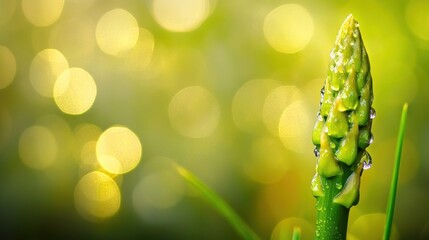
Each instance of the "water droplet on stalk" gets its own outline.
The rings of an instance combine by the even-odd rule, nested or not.
[[[322,87],[320,92],[322,100],[324,98],[325,88],[326,87]]]
[[[362,157],[361,162],[362,164],[363,162],[363,169],[366,170],[371,168],[372,164],[372,158],[368,152],[365,152]]]
[[[341,183],[336,183],[336,188],[339,190],[343,188],[341,187],[343,187]]]
[[[334,142],[330,142],[330,146],[333,150],[336,146],[336,144]]]
[[[316,147],[314,149],[314,153],[315,157],[319,157],[320,155],[319,149]]]
[[[371,108],[370,111],[370,119],[374,119],[376,116],[376,112],[374,108]]]

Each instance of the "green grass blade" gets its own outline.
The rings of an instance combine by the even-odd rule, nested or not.
[[[403,144],[405,132],[407,117],[408,104],[406,102],[403,107],[402,112],[399,131],[396,148],[395,159],[394,167],[389,196],[389,198],[386,215],[386,223],[383,240],[389,240],[393,218],[396,196],[397,187],[399,175],[399,171]]]
[[[258,240],[260,239],[244,221],[240,217],[226,202],[211,189],[203,183],[203,182],[190,172],[184,168],[176,165],[176,168],[179,173],[189,184],[193,186],[198,190],[202,197],[206,199],[208,203],[220,213],[234,228],[237,232],[243,239],[248,240]]]
[[[292,240],[300,240],[301,238],[301,229],[298,227],[294,227],[293,231]]]

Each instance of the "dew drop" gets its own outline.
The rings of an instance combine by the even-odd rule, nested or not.
[[[327,126],[326,125],[323,129],[324,132],[327,133],[328,133],[329,130]]]
[[[322,87],[320,92],[322,100],[324,98],[325,88],[326,87]]]
[[[376,112],[374,108],[371,108],[370,111],[370,119],[374,119],[376,116]]]
[[[350,46],[354,46],[355,44],[354,40],[353,42],[352,40],[350,43]]]
[[[343,188],[341,187],[343,187],[341,183],[336,183],[336,188],[339,190]]]
[[[365,151],[365,152],[362,157],[361,162],[362,164],[363,162],[363,169],[366,170],[371,168],[372,164],[372,158],[369,153]]]
[[[330,146],[333,150],[336,146],[336,144],[334,142],[330,142]]]
[[[367,162],[369,163],[365,162],[364,163],[363,169],[365,170],[370,169],[372,165],[372,161]]]
[[[318,148],[316,146],[314,149],[314,153],[315,157],[319,157],[320,156],[320,152]]]

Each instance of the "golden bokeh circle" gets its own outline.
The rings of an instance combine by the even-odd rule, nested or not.
[[[204,21],[207,17],[210,11],[210,2],[207,0],[154,0],[152,4],[152,11],[156,22],[164,28],[170,31],[175,32],[188,32],[197,29]]]
[[[216,98],[207,90],[199,86],[192,86],[183,89],[176,94],[172,99],[169,105],[169,118],[172,125],[176,131],[185,136],[193,138],[201,138],[211,136],[217,128],[220,117],[220,107]]]
[[[97,142],[96,151],[98,161],[105,171],[115,174],[121,174],[129,172],[137,166],[140,161],[142,153],[142,147],[139,139],[134,132],[125,127],[120,126],[116,126],[108,129],[101,134]]]
[[[54,23],[61,15],[65,0],[22,0],[22,8],[24,15],[30,23],[34,25],[39,27],[43,27],[48,26]]]
[[[362,215],[353,222],[351,223],[348,231],[358,239],[382,239],[383,237],[386,219],[386,215],[383,213],[372,213],[370,214]],[[393,222],[391,232],[390,239],[399,239],[399,233],[395,224]]]
[[[279,126],[280,118],[285,108],[291,104],[296,101],[301,100],[302,96],[301,91],[295,86],[280,86],[269,93],[265,100],[263,108],[263,120],[267,128],[273,136],[278,136],[279,132]]]
[[[68,61],[62,53],[56,49],[46,49],[39,52],[34,58],[30,66],[29,75],[30,80],[33,87],[40,95],[47,97],[53,97],[53,91],[55,83],[59,75],[63,72],[69,68]]]
[[[279,135],[281,140],[286,148],[291,151],[299,153],[306,153],[311,147],[311,141],[308,141],[308,136],[311,136],[311,131],[312,123],[309,116],[306,104],[302,101],[296,101],[285,108],[280,118],[279,127]]]
[[[270,79],[254,79],[247,82],[240,87],[235,94],[233,99],[232,106],[232,115],[235,125],[240,129],[244,131],[249,133],[260,134],[266,132],[266,127],[263,120],[263,112],[265,100],[271,91],[272,91],[281,85],[277,81]]]
[[[56,139],[52,132],[48,129],[44,127],[40,126],[33,126],[26,129],[21,135],[19,141],[19,154],[21,159],[24,164],[31,168],[36,169],[44,169],[48,167],[53,164],[57,157],[58,149],[58,144]]]
[[[139,37],[139,27],[136,18],[132,14],[127,11],[123,9],[114,9],[104,14],[99,20],[96,27],[96,40],[100,49],[104,52],[108,54],[117,56],[127,52],[133,48],[136,44]]]
[[[284,53],[295,53],[301,51],[309,42],[313,36],[314,28],[312,17],[308,11],[302,6],[298,4],[285,4],[274,9],[266,16],[263,27],[265,37],[269,44],[277,51]]]
[[[65,113],[73,115],[77,115],[82,114],[91,108],[95,100],[97,92],[95,81],[89,73],[83,69],[79,68],[70,68],[62,73],[58,78],[54,86],[54,99],[58,107]]]
[[[109,176],[104,173],[98,171],[94,171],[87,174],[81,178],[75,188],[74,194],[75,206],[79,213],[84,217],[90,220],[96,221],[113,216],[119,210],[121,202],[121,195],[120,190],[115,181]]]

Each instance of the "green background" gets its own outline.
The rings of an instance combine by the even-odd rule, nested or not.
[[[167,30],[158,23],[153,14],[153,2],[148,0],[114,1],[66,1],[59,19],[47,27],[32,26],[23,13],[21,1],[0,0],[0,10],[5,14],[0,20],[0,45],[7,47],[15,57],[17,69],[13,82],[0,91],[0,234],[13,238],[156,239],[238,239],[237,233],[193,191],[176,177],[170,182],[154,182],[145,193],[168,197],[178,183],[183,190],[171,206],[158,208],[142,201],[143,211],[137,210],[135,196],[139,183],[151,175],[154,162],[176,162],[193,172],[223,197],[263,239],[269,239],[278,223],[284,223],[284,234],[288,235],[292,225],[302,225],[303,239],[313,239],[315,215],[315,200],[311,194],[310,185],[316,163],[311,142],[311,132],[316,116],[321,89],[327,71],[329,54],[342,21],[351,13],[360,24],[362,37],[370,59],[374,93],[374,104],[377,114],[372,127],[374,142],[367,150],[372,155],[373,166],[362,174],[360,203],[351,210],[349,226],[350,239],[377,239],[381,236],[393,163],[393,156],[402,103],[409,102],[409,112],[394,222],[394,239],[429,239],[429,187],[428,139],[429,65],[429,4],[422,0],[386,2],[378,1],[243,1],[211,1],[211,12],[201,24],[191,31],[177,32]],[[83,124],[93,124],[103,131],[114,125],[120,124],[132,130],[140,140],[143,151],[140,162],[134,170],[115,178],[120,188],[121,206],[116,214],[106,219],[85,219],[75,208],[74,187],[89,170],[82,168],[75,144],[77,129]],[[82,115],[68,115],[60,110],[53,99],[39,95],[30,84],[29,69],[35,54],[47,48],[57,48],[67,59],[70,67],[83,68],[91,74],[97,86],[97,96],[91,108]],[[104,13],[117,8],[123,8],[134,16],[139,26],[153,34],[154,45],[149,64],[143,68],[130,67],[136,59],[107,55],[98,46],[95,37],[96,24]],[[308,12],[313,24],[312,34],[304,48],[296,53],[280,53],[271,46],[264,35],[264,21],[271,11],[285,4],[298,4]],[[298,89],[301,111],[295,127],[309,136],[295,151],[284,140],[269,131],[262,120],[264,101],[270,92],[279,86],[294,86]],[[214,127],[207,136],[189,137],[186,126],[193,120],[185,118],[185,123],[175,122],[171,115],[172,99],[183,89],[192,86],[204,87],[215,99],[214,125],[203,121],[197,129],[204,129],[205,124]],[[26,128],[40,124],[51,130],[57,141],[58,151],[54,163],[41,170],[33,169],[24,164],[19,154],[19,141]],[[242,106],[233,107],[243,86],[256,79],[264,79],[250,91]],[[201,107],[203,113],[205,105],[199,105],[190,98],[186,110],[186,103],[175,110],[193,113],[192,107]],[[1,64],[0,71],[9,71]],[[302,143],[302,137],[295,142]]]

